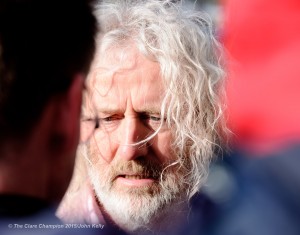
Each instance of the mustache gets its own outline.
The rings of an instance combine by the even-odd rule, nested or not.
[[[111,178],[115,178],[121,175],[138,175],[143,177],[144,178],[148,178],[159,179],[163,171],[163,167],[162,164],[145,159],[137,159],[127,162],[119,162],[113,165],[110,172],[111,176]]]

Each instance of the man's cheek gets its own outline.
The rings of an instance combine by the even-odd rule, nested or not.
[[[158,136],[157,139],[156,144],[153,145],[153,148],[159,158],[161,162],[164,162],[177,159],[176,158],[176,156],[175,152],[172,147],[172,141],[173,141],[170,134],[166,134],[162,136]]]

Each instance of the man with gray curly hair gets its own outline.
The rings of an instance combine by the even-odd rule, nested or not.
[[[225,132],[220,94],[223,87],[223,72],[220,62],[221,49],[213,34],[211,22],[204,13],[186,9],[182,2],[153,0],[147,1],[119,0],[121,1],[101,1],[95,8],[95,14],[101,24],[101,33],[98,37],[98,49],[87,82],[87,87],[82,116],[82,142],[79,153],[83,158],[78,160],[77,177],[58,214],[65,220],[71,222],[85,221],[91,223],[99,222],[114,225],[130,234],[143,234],[147,231],[171,234],[182,221],[186,221],[189,209],[188,201],[199,191],[205,180],[209,164],[215,149],[222,141]],[[78,211],[78,204],[84,208],[75,216],[73,211]],[[84,171],[78,169],[86,164],[86,180]],[[87,180],[84,184],[78,183]]]

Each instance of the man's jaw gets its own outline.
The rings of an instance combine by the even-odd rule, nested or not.
[[[100,205],[102,206],[101,211],[116,225],[130,234],[136,234],[148,230],[154,231],[163,227],[168,228],[167,224],[171,219],[172,223],[179,215],[178,211],[183,211],[182,206],[187,200],[182,197],[184,187],[181,178],[176,169],[169,168],[165,172],[163,166],[155,164],[145,164],[132,162],[124,165],[116,165],[109,169],[102,168],[101,174],[96,167],[89,171],[90,177],[92,183]]]
[[[144,234],[146,230],[155,231],[163,229],[170,230],[169,222],[171,225],[175,221],[177,221],[177,217],[182,218],[186,216],[186,211],[184,208],[186,205],[187,200],[182,198],[179,192],[170,192],[166,193],[160,186],[159,182],[152,179],[150,179],[151,183],[144,183],[149,179],[132,179],[118,176],[113,184],[109,191],[103,190],[95,190],[103,214],[107,222],[110,221],[125,231],[129,234]],[[130,186],[123,182],[117,182],[120,181],[130,180]]]
[[[119,197],[117,201],[112,199],[117,195],[110,195],[111,202],[105,206],[101,203],[99,198],[97,197],[98,204],[106,222],[112,226],[118,227],[130,235],[141,235],[161,233],[162,234],[173,234],[173,233],[181,223],[187,219],[188,209],[188,200],[180,196],[171,202],[161,204],[160,202],[154,206],[153,202],[157,200],[157,195],[153,197],[147,194],[147,199],[148,203],[142,204],[139,203],[135,204],[139,196],[135,193],[131,197],[127,194],[124,198]],[[112,207],[118,210],[112,209],[109,205],[111,203],[118,206]],[[130,205],[128,208],[124,207],[124,204]]]

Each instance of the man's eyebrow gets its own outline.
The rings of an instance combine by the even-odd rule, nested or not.
[[[123,112],[124,110],[119,109],[121,108],[109,107],[97,107],[96,110],[97,113],[111,114]]]
[[[123,111],[118,108],[110,107],[103,106],[105,107],[100,106],[102,107],[93,106],[95,107],[88,106],[90,107],[83,106],[82,111],[82,115],[85,116],[96,115],[96,117],[99,113],[106,114],[113,114],[122,112]]]
[[[126,111],[124,110],[119,108],[109,107],[97,107],[96,110],[97,113],[109,114],[122,113]],[[141,107],[143,108],[139,108],[135,109],[135,112],[140,113],[155,114],[159,114],[161,113],[160,108],[156,107]]]
[[[161,111],[160,107],[154,107],[148,106],[150,107],[139,108],[135,111],[141,113],[154,114],[160,114],[161,112]]]

